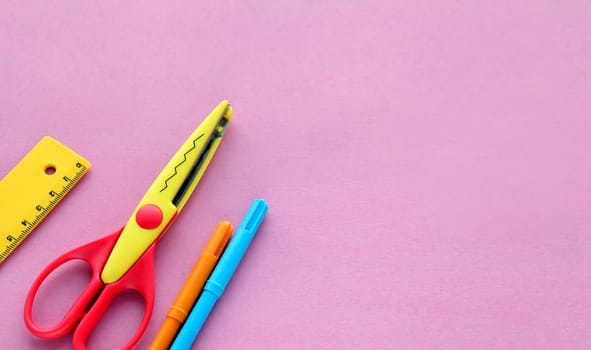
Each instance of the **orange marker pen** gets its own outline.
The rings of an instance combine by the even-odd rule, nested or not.
[[[202,290],[205,283],[223,252],[229,240],[233,230],[232,225],[226,221],[222,221],[217,226],[186,281],[169,310],[164,322],[149,348],[151,350],[159,350],[168,349],[192,308]]]

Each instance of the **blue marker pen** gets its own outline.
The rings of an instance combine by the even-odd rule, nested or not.
[[[170,348],[170,350],[185,350],[190,348],[198,335],[202,327],[215,304],[222,294],[239,264],[258,229],[267,211],[268,207],[265,201],[261,199],[256,199],[253,203],[227,247],[205,285],[203,291]]]

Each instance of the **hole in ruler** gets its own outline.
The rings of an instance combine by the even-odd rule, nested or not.
[[[45,170],[45,174],[48,175],[52,175],[56,173],[56,169],[55,166],[51,165],[47,165],[49,166],[46,166]]]

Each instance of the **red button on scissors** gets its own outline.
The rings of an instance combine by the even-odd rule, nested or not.
[[[231,118],[232,110],[228,102],[223,100],[192,134],[172,158],[151,186],[124,227],[112,234],[72,250],[62,255],[49,264],[35,280],[26,298],[24,314],[25,324],[32,333],[43,338],[59,338],[73,330],[73,349],[85,349],[87,337],[98,322],[115,296],[126,290],[134,290],[140,293],[145,300],[145,309],[143,319],[138,330],[123,348],[130,349],[136,344],[146,329],[151,316],[154,303],[154,276],[153,265],[154,253],[157,242],[184,206],[205,171],[218,147],[228,122]],[[72,260],[83,260],[91,266],[92,274],[91,281],[66,313],[62,320],[52,327],[48,328],[39,327],[32,319],[32,307],[35,296],[40,286],[49,274],[63,264]]]

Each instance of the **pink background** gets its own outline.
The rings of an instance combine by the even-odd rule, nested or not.
[[[25,329],[22,319],[23,299],[33,279],[50,260],[66,250],[114,231],[123,224],[149,185],[180,144],[221,99],[230,99],[236,115],[215,159],[185,210],[159,246],[156,257],[156,303],[152,321],[138,348],[145,350],[214,226],[222,218],[238,223],[254,197],[265,197],[271,206],[266,221],[194,347],[203,349],[591,349],[591,3],[587,1],[299,1],[173,1],[157,4],[122,1],[1,1],[0,10],[0,172],[3,176],[44,135],[51,135],[88,158],[94,166],[77,188],[0,268],[0,339],[5,349],[70,348],[70,337],[55,341],[38,340]],[[114,349],[128,337],[139,322],[142,303],[129,294],[120,299],[90,340],[90,348]],[[78,265],[50,282],[35,312],[41,323],[55,320],[82,286],[82,272]]]

